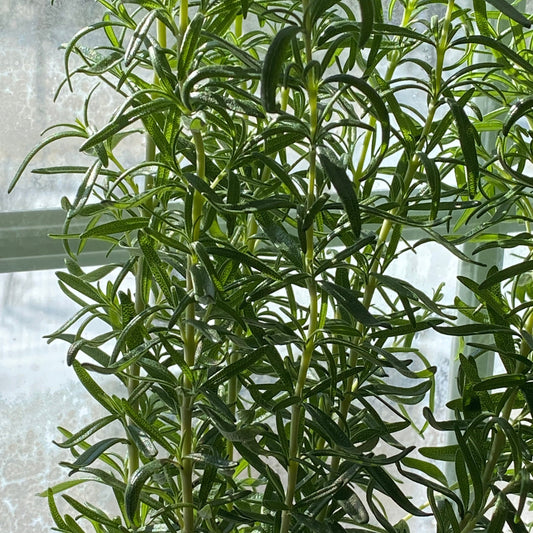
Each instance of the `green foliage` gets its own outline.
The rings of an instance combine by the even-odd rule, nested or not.
[[[76,197],[61,202],[66,212],[64,234],[68,272],[57,272],[60,287],[81,309],[49,338],[69,342],[68,360],[88,393],[107,413],[75,433],[60,429],[75,460],[62,463],[77,478],[45,492],[57,531],[136,532],[406,532],[413,517],[434,517],[439,532],[526,531],[523,514],[530,491],[533,321],[531,310],[531,161],[533,68],[529,64],[531,36],[529,19],[503,0],[473,3],[410,0],[395,2],[273,1],[100,0],[103,18],[75,34],[65,48],[65,88],[74,89],[78,78],[91,78],[120,103],[99,129],[91,120],[92,91],[87,94],[82,118],[52,130],[21,164],[12,188],[39,151],[64,138],[80,138],[79,149],[94,160],[89,166],[50,167],[37,173],[83,175]],[[404,249],[404,231],[414,226],[427,235],[413,247],[433,241],[463,261],[477,262],[458,248],[462,243],[481,241],[478,251],[493,247],[527,250],[521,263],[489,272],[485,280],[460,279],[477,302],[473,307],[457,298],[453,307],[387,272]],[[470,353],[459,353],[458,397],[450,401],[450,420],[438,421],[434,414],[435,367],[430,365],[416,334],[432,327],[434,334],[468,338]],[[64,494],[76,517],[61,513],[54,498],[84,482],[101,484],[116,502],[115,515]],[[87,245],[96,238],[126,251],[129,259],[88,273],[78,265]],[[415,449],[405,429],[416,427],[422,407],[428,428],[451,436],[450,445]],[[484,377],[478,366],[485,355],[499,355],[503,373]],[[497,234],[493,227],[511,219],[525,225],[517,236]],[[115,377],[123,392],[110,392],[100,375]],[[427,503],[412,500],[410,486],[427,494]],[[98,322],[106,332],[91,337],[91,323]],[[73,219],[85,225],[80,233],[69,231]],[[492,110],[484,115],[478,105],[489,100]],[[436,461],[452,465],[446,475]],[[456,315],[466,316],[467,323],[455,324]]]

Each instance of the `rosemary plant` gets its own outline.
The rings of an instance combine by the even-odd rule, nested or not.
[[[75,89],[78,78],[95,79],[95,91],[107,91],[120,101],[111,117],[99,117],[88,93],[79,118],[52,131],[24,161],[13,181],[14,186],[39,150],[66,137],[74,137],[93,163],[39,169],[35,173],[82,175],[76,197],[63,199],[66,270],[57,273],[62,291],[79,305],[80,311],[50,337],[69,343],[67,361],[104,414],[75,432],[60,427],[73,461],[63,463],[74,479],[46,491],[57,532],[321,532],[406,532],[414,519],[440,532],[501,531],[506,522],[513,532],[527,531],[524,516],[531,484],[531,351],[533,347],[531,304],[530,162],[531,67],[529,19],[503,0],[468,3],[457,0],[327,1],[99,0],[103,17],[75,34],[65,48],[66,78],[60,89]],[[525,247],[527,258],[511,267],[491,269],[485,280],[459,279],[479,300],[474,308],[458,299],[445,303],[440,287],[430,294],[390,274],[391,267],[416,250],[429,241],[460,262],[476,262],[459,246],[479,242],[479,249]],[[461,397],[451,399],[447,420],[437,421],[433,403],[438,362],[423,352],[419,333],[430,329],[437,344],[444,335],[470,340],[461,348],[458,387]],[[91,271],[82,267],[85,247],[96,238],[124,259]],[[68,495],[71,487],[85,483],[101,483],[116,504],[103,508]],[[413,434],[439,430],[453,437],[445,445],[415,449]],[[502,374],[483,377],[477,369],[480,357],[500,357]],[[493,233],[493,225],[519,221],[518,235]],[[107,389],[101,377],[114,376],[120,391]],[[476,334],[493,335],[494,343],[469,342]],[[438,461],[448,461],[456,475],[447,477]],[[492,103],[488,116],[478,112],[481,99]],[[413,228],[424,238],[411,242],[405,234]],[[73,221],[85,221],[82,233],[70,230]],[[470,323],[454,324],[461,313]],[[60,495],[70,511],[57,504]],[[423,491],[426,501],[412,500]],[[98,321],[101,333],[90,333]]]

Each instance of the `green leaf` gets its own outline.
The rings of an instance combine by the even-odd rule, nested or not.
[[[487,2],[514,21],[528,28],[532,27],[531,26],[531,21],[527,18],[511,4],[504,0],[487,0]]]
[[[309,16],[309,20],[313,25],[317,20],[320,17],[329,9],[334,6],[337,2],[334,0],[311,0],[308,4],[305,14]]]
[[[69,448],[78,444],[82,442],[95,433],[112,422],[117,419],[117,415],[112,414],[96,420],[92,422],[86,426],[81,430],[66,440],[60,443],[53,440],[54,444],[62,448]]]
[[[196,263],[190,267],[189,271],[191,275],[193,286],[194,298],[200,305],[205,306],[215,303],[216,298],[216,286],[204,265]]]
[[[355,292],[351,290],[334,283],[326,281],[322,281],[320,284],[325,292],[325,293],[330,295],[341,305],[360,323],[368,327],[376,327],[378,326],[391,327],[384,319],[375,318],[360,302]]]
[[[495,270],[494,274],[489,274],[485,280],[479,285],[479,289],[486,289],[503,281],[505,281],[527,272],[528,273],[533,271],[533,259],[528,261],[523,261],[509,267],[499,270]]]
[[[131,439],[141,454],[148,458],[154,458],[158,454],[158,450],[154,445],[151,439],[141,430],[137,426],[130,424],[127,428],[129,434]]]
[[[398,326],[392,326],[385,330],[374,331],[368,336],[372,339],[381,339],[399,337],[406,335],[408,335],[431,328],[435,328],[438,324],[442,323],[442,319],[430,319],[428,320],[419,321],[414,325],[409,323]]]
[[[508,60],[514,63],[523,69],[529,74],[533,74],[533,65],[518,53],[507,46],[501,41],[496,39],[480,35],[470,35],[466,37],[461,37],[450,43],[450,47],[455,47],[459,45],[468,44],[481,45],[494,50],[496,56],[502,59],[506,58]]]
[[[306,532],[313,533],[333,533],[333,529],[322,521],[318,521],[318,520],[308,515],[302,513],[298,513],[293,511],[292,514],[296,523],[304,527]],[[334,531],[339,531],[338,529]]]
[[[102,306],[98,303],[94,304],[85,306],[81,309],[66,322],[55,331],[43,337],[49,339],[48,342],[49,343],[55,338],[59,338],[59,336],[67,330],[86,314],[90,314],[94,315],[97,310]],[[83,270],[82,273],[83,276]]]
[[[466,378],[465,388],[463,396],[463,405],[467,399],[466,397],[469,393],[473,395],[473,390],[480,392],[476,387],[481,381],[478,371],[476,360],[472,357],[466,357],[460,353],[459,355],[460,363],[460,367]],[[492,412],[494,408],[492,400],[490,396],[487,392],[477,395],[482,410]]]
[[[134,230],[147,227],[150,218],[144,217],[133,217],[120,220],[116,220],[96,226],[92,227],[88,229],[79,236],[83,239],[106,236],[119,233],[125,233]]]
[[[167,58],[168,51],[162,48],[154,37],[149,37],[150,46],[149,47],[149,53],[154,71],[158,78],[161,86],[169,93],[173,92],[177,85],[177,80]],[[160,139],[164,139],[162,135]],[[145,125],[148,127],[145,121]]]
[[[106,301],[104,295],[99,290],[95,288],[88,282],[83,280],[78,277],[66,272],[58,271],[55,274],[59,280],[78,292],[101,304],[105,305]]]
[[[284,62],[290,41],[294,37],[300,32],[299,26],[289,25],[281,29],[272,40],[270,44],[264,59],[261,75],[261,97],[265,110],[271,114],[277,112],[276,98],[276,89],[280,80]]]
[[[160,334],[160,338],[163,345],[172,359],[173,362],[178,365],[181,371],[191,383],[194,383],[194,375],[191,369],[187,364],[181,351],[176,350],[168,338]]]
[[[305,404],[305,408],[310,414],[316,425],[316,431],[328,442],[332,445],[337,445],[348,448],[352,446],[350,439],[332,419],[331,416],[311,404]]]
[[[78,524],[70,515],[66,514],[65,513],[64,519],[67,525],[67,531],[70,533],[85,533],[84,531]]]
[[[252,77],[254,78],[259,76],[242,68],[228,65],[208,65],[191,72],[183,84],[181,92],[183,101],[188,109],[192,109],[191,103],[193,90],[200,81],[207,79],[214,85],[214,81],[218,79],[235,80],[248,80]]]
[[[280,251],[286,257],[295,265],[301,268],[302,264],[302,260],[301,251],[298,239],[289,234],[283,226],[278,224],[268,212],[258,212],[255,216],[256,220],[267,235],[270,240]]]
[[[445,318],[454,318],[453,316],[445,313],[438,304],[433,301],[422,291],[418,289],[406,281],[390,276],[383,274],[373,273],[372,276],[376,278],[379,283],[389,287],[398,294],[406,297],[414,301],[422,303],[426,308],[436,314]]]
[[[164,468],[164,462],[160,460],[154,460],[143,465],[137,470],[133,474],[128,483],[124,492],[124,499],[126,515],[131,522],[135,524],[137,520],[135,520],[142,490],[150,477],[159,472]]]
[[[458,279],[475,293],[479,300],[486,305],[487,313],[491,324],[505,329],[493,332],[495,342],[501,359],[508,373],[513,373],[515,369],[516,363],[510,355],[515,352],[515,347],[513,336],[515,333],[511,326],[517,317],[508,315],[508,306],[501,293],[500,283],[496,281],[503,271],[498,271],[497,267],[492,267],[488,272],[486,280],[478,286],[475,282],[466,278],[458,276]],[[503,273],[504,279],[509,273]],[[491,281],[487,284],[487,280]]]
[[[174,374],[163,364],[148,357],[144,357],[139,360],[139,365],[146,371],[147,377],[153,379],[156,383],[161,383],[175,389],[178,385],[178,380]]]
[[[161,290],[169,304],[174,303],[174,298],[171,289],[171,282],[165,267],[158,254],[155,249],[154,240],[145,232],[139,229],[138,236],[138,242],[144,257],[145,258],[151,273]]]
[[[424,152],[417,152],[417,154],[424,167],[426,173],[426,177],[431,193],[431,203],[430,220],[434,220],[438,213],[440,205],[441,191],[441,178],[439,170],[433,158],[429,158]]]
[[[480,511],[483,501],[483,485],[482,478],[484,465],[481,464],[481,455],[479,450],[477,444],[482,445],[483,443],[474,442],[474,439],[466,439],[465,437],[460,431],[456,430],[455,434],[459,447],[464,459],[466,467],[468,471],[470,480],[470,488],[473,492],[474,499],[473,508],[475,513]],[[480,461],[476,460],[476,454],[480,459]]]
[[[213,486],[218,476],[217,468],[211,465],[207,464],[204,469],[203,473],[201,477],[201,482],[200,489],[198,493],[199,507],[200,508],[199,515],[201,514],[202,510],[206,505]],[[212,508],[208,507],[210,514]]]
[[[446,335],[460,336],[479,335],[503,333],[507,333],[510,331],[508,327],[494,324],[465,324],[467,325],[455,326],[432,326],[439,333]]]
[[[103,74],[109,71],[114,67],[118,65],[122,61],[123,57],[123,52],[115,51],[101,57],[88,67],[83,67],[79,68],[76,72],[82,72],[90,75],[94,75],[98,76]]]
[[[124,63],[128,67],[135,57],[141,46],[147,39],[148,32],[157,15],[157,10],[154,9],[147,12],[143,19],[138,24],[126,48],[124,56]]]
[[[259,271],[275,279],[282,279],[282,276],[275,270],[270,267],[265,263],[250,253],[245,253],[238,250],[229,244],[227,243],[221,244],[217,246],[206,246],[205,250],[208,254],[228,258],[233,260],[238,264],[242,264]]]
[[[239,465],[239,461],[232,461],[221,458],[216,456],[200,453],[191,453],[187,457],[201,464],[214,466],[218,470],[232,470],[236,469]]]
[[[175,451],[171,444],[167,440],[159,429],[159,428],[154,425],[147,420],[139,413],[135,410],[127,400],[122,400],[122,406],[126,414],[130,417],[132,422],[146,434],[166,450],[170,455],[174,455]]]
[[[345,513],[349,515],[357,524],[366,524],[369,520],[369,516],[362,502],[356,493],[351,490],[348,486],[344,486],[341,490],[336,493],[334,497]]]
[[[109,396],[104,391],[93,379],[78,361],[74,360],[72,365],[80,382],[96,401],[102,405],[106,410],[114,414],[118,414],[116,407]]]
[[[419,402],[425,395],[432,386],[431,380],[427,380],[411,387],[401,387],[392,385],[385,383],[370,383],[361,388],[361,390],[365,390],[372,394],[376,394],[380,396],[386,396],[395,399],[398,403],[409,404],[414,404]]]
[[[87,506],[82,504],[78,501],[68,495],[63,495],[63,497],[68,504],[81,514],[83,517],[114,529],[118,528],[119,524],[115,521],[112,520],[100,510],[96,510],[92,507]]]
[[[479,32],[483,35],[489,37],[496,37],[495,32],[491,25],[489,24],[487,14],[487,0],[474,0],[473,5],[475,17]]]
[[[464,107],[452,99],[448,99],[448,103],[453,114],[458,131],[459,140],[463,154],[467,171],[467,186],[470,199],[474,198],[476,194],[479,180],[479,165],[476,145],[479,144],[479,134],[465,112]]]
[[[222,202],[216,193],[209,185],[207,182],[196,175],[192,173],[185,173],[185,177],[188,183],[197,191],[202,195],[202,197],[214,206],[220,208]]]
[[[435,499],[433,490],[428,490],[428,496],[435,518],[437,526],[439,532],[456,533],[460,533],[460,529],[456,514],[456,510],[448,500],[443,498]]]
[[[100,29],[104,29],[107,34],[113,33],[113,28],[116,27],[123,29],[130,28],[135,24],[128,16],[127,21],[121,20],[115,20],[111,21],[108,19],[96,23],[86,27],[77,32],[65,47],[64,60],[64,69],[68,86],[71,91],[73,90],[71,77],[72,78],[69,66],[69,60],[73,51],[78,49],[80,39],[87,35]]]
[[[468,502],[463,502],[460,497],[452,490],[447,487],[448,482],[442,472],[440,473],[439,477],[443,476],[443,484],[441,485],[424,476],[422,476],[410,471],[404,470],[401,464],[396,464],[399,471],[404,477],[420,486],[426,486],[429,492],[436,491],[453,501],[457,505],[459,513],[462,517],[464,514],[464,504]],[[401,461],[411,460],[412,458],[404,457]],[[422,463],[429,464],[423,461],[422,461]]]
[[[271,347],[271,349],[267,350],[267,357],[273,369],[278,376],[286,391],[291,395],[294,393],[294,383],[291,375],[288,371],[279,352],[275,347]]]
[[[8,187],[7,192],[10,194],[22,176],[25,170],[34,157],[44,148],[49,144],[65,138],[76,137],[86,138],[87,134],[83,130],[79,129],[80,130],[66,131],[57,133],[45,139],[28,153],[19,167]]]
[[[448,483],[446,476],[442,472],[435,464],[429,462],[414,458],[410,457],[404,457],[401,462],[406,466],[418,470],[431,477],[435,479],[441,483],[446,486]]]
[[[221,281],[220,281],[218,273],[214,263],[211,259],[210,255],[204,246],[201,242],[196,242],[192,244],[193,251],[197,254],[199,262],[196,266],[202,267],[205,273],[203,277],[205,278],[204,284],[207,286],[211,285],[210,291],[206,291],[206,287],[202,288],[202,292],[210,292],[210,299],[214,299],[215,289],[221,292],[224,292],[224,287]]]
[[[410,529],[408,524],[409,523],[402,519],[394,525],[394,529],[395,529],[397,533],[410,533]]]
[[[228,41],[221,36],[207,31],[203,31],[202,34],[208,39],[216,42],[217,45],[227,50],[236,58],[253,72],[259,71],[260,67],[260,63],[257,58],[252,55],[245,49]]]
[[[506,119],[502,128],[502,133],[505,137],[509,134],[510,130],[519,119],[528,113],[533,109],[533,96],[530,96],[519,100],[513,104],[509,110],[508,115]]]
[[[527,380],[526,376],[522,374],[501,374],[503,375],[492,376],[484,379],[480,382],[474,385],[474,391],[483,391],[504,388],[510,388],[524,385]]]
[[[324,84],[335,83],[343,84],[344,89],[352,87],[365,96],[369,102],[368,111],[375,116],[381,127],[381,135],[379,147],[377,154],[365,170],[359,181],[363,181],[371,176],[376,172],[387,152],[391,128],[388,110],[383,100],[375,89],[364,80],[348,74],[338,74],[327,78],[323,82]]]
[[[361,49],[365,46],[369,39],[372,34],[374,21],[374,2],[370,0],[359,0],[359,4],[361,15],[360,31],[359,35],[358,44],[358,48]]]
[[[319,158],[326,175],[330,180],[343,204],[355,237],[359,239],[361,231],[361,218],[358,205],[358,201],[353,181],[350,180],[345,170],[331,159],[331,154],[327,153],[322,149],[319,153]]]
[[[390,497],[396,504],[409,513],[415,516],[431,516],[430,514],[423,511],[414,505],[402,491],[383,467],[367,465],[362,467],[367,471],[370,478],[375,484],[378,489],[384,494]]]
[[[80,277],[82,280],[91,283],[97,282],[118,268],[120,268],[124,265],[118,264],[108,264],[110,265],[105,265],[97,268],[87,273],[83,273]]]
[[[56,334],[55,334],[49,336],[50,338],[49,342],[56,339],[65,341],[71,345],[80,341],[87,341],[85,342],[80,342],[78,348],[80,350],[105,367],[109,362],[109,355],[105,352],[97,347],[98,342],[94,342],[83,339],[81,339],[75,335],[63,333]]]
[[[238,360],[223,367],[212,375],[205,383],[205,388],[212,388],[228,381],[231,377],[236,376],[251,368],[253,364],[261,358],[266,356],[267,352],[271,349],[268,347],[261,347],[239,358]]]
[[[85,206],[93,190],[101,170],[101,163],[97,160],[88,169],[84,176],[83,180],[80,185],[73,203],[68,210],[67,215],[67,219],[71,219],[80,213]]]
[[[100,143],[108,140],[125,128],[141,118],[152,116],[157,113],[166,110],[175,105],[174,101],[167,98],[157,98],[146,103],[139,105],[128,111],[115,117],[112,122],[90,137],[87,140],[80,148],[80,151],[84,152],[89,150]]]
[[[422,456],[426,457],[426,458],[438,461],[454,462],[459,449],[458,445],[454,444],[455,445],[450,445],[434,447],[422,447],[418,450]]]
[[[63,482],[57,484],[36,495],[42,497],[47,497],[50,490],[55,495],[60,493],[73,487],[81,484],[93,481],[93,478],[79,478],[77,479],[73,479]]]
[[[205,17],[201,12],[198,12],[189,23],[186,31],[183,37],[182,43],[180,47],[179,52],[177,71],[179,80],[183,80],[187,77],[190,68],[198,51],[197,47],[199,42]]]
[[[50,487],[47,491],[48,504],[51,516],[54,522],[58,528],[62,531],[68,531],[68,527],[66,523],[60,514],[54,499],[54,492]]]

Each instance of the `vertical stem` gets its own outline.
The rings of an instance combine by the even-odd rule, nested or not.
[[[227,393],[228,399],[228,407],[232,415],[235,416],[237,405],[239,386],[237,376],[232,376],[229,380],[228,385],[228,389]],[[234,446],[232,441],[228,439],[226,446],[226,450],[229,461],[233,461],[234,457]],[[232,364],[236,362],[239,355],[232,351],[228,359],[228,363]],[[231,349],[229,343],[227,343],[227,350]]]
[[[194,533],[193,483],[193,465],[192,460],[188,457],[192,452],[192,411],[191,394],[192,384],[187,376],[183,376],[183,394],[181,400],[180,418],[181,424],[181,481],[183,512],[183,529],[184,533]],[[184,356],[186,364],[190,367],[194,366],[196,347],[196,342],[194,329],[189,321],[195,317],[194,302],[187,307],[185,314],[187,323],[183,326],[182,334],[184,347]],[[191,267],[193,263],[193,259],[189,255],[186,279],[186,288],[187,292],[191,292],[193,288],[191,272]]]
[[[181,432],[180,474],[182,495],[180,503],[183,507],[183,514],[182,529],[183,533],[194,533],[195,527],[194,523],[195,519],[193,491],[193,462],[189,457],[193,450],[193,423],[192,410],[193,406],[192,383],[188,377],[183,374],[183,391],[180,410]],[[195,316],[196,311],[194,302],[187,306],[185,313],[185,321],[181,326],[181,334],[183,343],[184,357],[187,366],[193,367],[195,363],[197,347],[197,340],[194,328],[191,323]],[[192,244],[198,239],[202,209],[202,198],[195,190],[193,194],[192,217],[192,226],[190,238]],[[197,173],[200,178],[205,179],[205,155],[202,136],[199,131],[193,130],[192,135],[196,150]],[[180,0],[177,45],[179,51],[189,23],[189,5],[188,0]],[[186,292],[193,293],[193,286],[192,269],[197,260],[191,252],[187,259],[186,280]]]
[[[230,377],[228,384],[228,388],[227,392],[228,402],[228,406],[231,413],[235,416],[237,405],[239,388],[239,383],[237,375]],[[244,237],[250,251],[253,250],[255,241],[248,240],[248,236],[252,230],[254,235],[258,226],[252,227],[252,223],[255,223],[255,219],[251,214]],[[235,36],[239,41],[242,36],[243,30],[243,16],[241,14],[236,16],[234,23],[234,30]],[[228,439],[227,442],[226,448],[228,460],[232,461],[234,457],[234,447],[233,442]],[[228,359],[229,364],[235,363],[239,355],[232,351]],[[231,350],[232,344],[228,342],[226,345],[228,350]],[[242,87],[246,89],[246,85],[243,81]]]
[[[289,445],[289,460],[287,484],[285,503],[287,510],[283,510],[280,533],[287,533],[290,529],[291,512],[294,502],[298,475],[300,450],[300,432],[303,410],[303,395],[309,369],[315,347],[319,318],[319,301],[316,283],[313,277],[314,273],[314,228],[312,224],[306,231],[306,249],[304,261],[304,267],[308,276],[307,287],[309,299],[309,307],[307,333],[303,351],[300,360],[300,364],[295,391],[295,396],[300,400],[293,404],[291,410]],[[318,121],[318,81],[314,70],[310,69],[307,81],[307,88],[309,104],[310,136],[310,143],[308,175],[307,206],[311,206],[315,199],[316,175],[316,137]],[[312,62],[312,42],[311,38],[312,28],[308,21],[306,14],[308,10],[309,0],[303,0],[305,52],[307,63]]]
[[[368,131],[364,137],[363,144],[356,169],[355,170],[354,181],[357,186],[360,182],[360,180],[371,144],[373,135],[373,131]],[[346,393],[340,405],[340,413],[343,420],[346,418],[351,402],[353,389],[356,378],[353,376],[348,378],[345,391]],[[391,53],[390,60],[384,78],[385,83],[389,83],[393,76],[398,66],[402,54],[396,50]],[[380,249],[385,242],[390,231],[392,222],[389,220],[384,220],[380,229],[376,250],[380,253]],[[363,304],[367,309],[372,301],[375,285],[372,278],[369,278],[363,299]],[[415,3],[409,0],[405,6],[402,20],[400,27],[407,27],[410,21]],[[337,474],[340,461],[340,457],[333,457],[331,462],[330,477],[333,481]],[[352,349],[349,360],[349,366],[354,367],[357,363],[357,355]],[[374,129],[377,121],[376,117],[370,117],[369,126]],[[360,325],[359,332],[362,333],[364,328]],[[372,266],[377,269],[377,260]],[[322,516],[326,513],[325,508]],[[372,285],[371,289],[368,285]]]
[[[135,310],[136,314],[141,313],[147,306],[143,292],[143,281],[146,265],[143,257],[141,256],[138,261],[135,276]],[[128,446],[128,457],[129,473],[130,477],[138,468],[140,462],[138,449],[133,443]],[[127,383],[128,395],[131,396],[138,383],[138,379],[140,371],[138,364],[132,364],[129,368],[129,372],[130,376]],[[156,156],[156,146],[150,134],[146,132],[145,139],[145,161],[154,161]],[[158,21],[157,30],[158,41],[162,46],[166,46],[166,26],[160,21]],[[148,191],[154,188],[154,178],[152,174],[148,173],[145,178],[144,185],[144,190]],[[145,216],[150,216],[154,202],[152,198],[148,198],[145,203],[142,209]],[[154,84],[158,84],[158,77],[154,73]],[[138,403],[131,406],[135,409],[138,409]]]
[[[193,467],[193,461],[188,457],[193,450],[192,399],[192,384],[187,376],[183,376],[184,390],[181,409],[181,470],[183,517],[183,533],[194,533]],[[195,306],[194,302],[187,306],[185,313],[186,321],[182,328],[185,362],[190,367],[195,366],[196,353],[198,346],[195,330],[191,322],[195,317]],[[193,194],[192,217],[192,227],[191,242],[197,241],[200,235],[200,226],[203,202],[203,197],[195,190]],[[205,151],[201,131],[192,128],[192,135],[197,155],[197,174],[201,179],[205,179]],[[193,291],[192,267],[198,260],[191,252],[187,259],[186,289],[188,293]]]
[[[242,13],[235,18],[234,29],[235,35],[238,39],[242,36],[243,28],[243,18]]]
[[[189,18],[188,20],[189,12],[188,14],[189,9],[188,0],[181,0],[180,4],[179,17],[179,35],[178,50],[181,45],[181,42],[186,31],[188,27]]]
[[[433,92],[433,98],[429,106],[427,117],[422,133],[412,156],[409,161],[404,178],[404,190],[408,190],[421,162],[416,152],[423,150],[432,127],[439,101],[444,63],[444,58],[448,45],[450,27],[456,0],[448,0],[447,10],[436,49],[437,53]],[[372,260],[369,277],[366,285],[363,297],[363,304],[367,309],[371,305],[377,285],[377,279],[371,275],[378,272],[389,235],[395,224],[389,219],[385,219],[382,223],[376,244],[376,251]],[[340,405],[340,418],[345,419],[348,413],[351,402],[351,393],[357,378],[353,376],[347,379],[346,394]],[[399,57],[393,56],[386,75],[390,80],[398,64]],[[331,466],[330,477],[335,477],[340,461],[339,457],[333,457]],[[413,4],[408,2],[402,23],[407,25],[413,9]],[[357,363],[358,354],[352,350],[349,360],[349,366],[354,367]],[[358,168],[358,176],[361,174],[366,152],[361,157]],[[363,149],[368,150],[371,137],[367,134]],[[397,207],[390,211],[396,215],[400,211]],[[361,324],[358,331],[362,334],[364,330]],[[402,199],[398,197],[398,203]]]
[[[143,282],[146,266],[144,257],[140,256],[138,260],[135,275],[135,313],[139,314],[145,309],[148,303],[145,300],[145,295],[143,289]],[[128,444],[128,454],[129,474],[130,476],[139,468],[139,452],[137,448],[134,444]],[[134,363],[128,368],[129,376],[127,384],[128,394],[130,397],[138,384],[138,378],[140,370],[138,364]],[[146,144],[145,151],[145,160],[150,161],[155,160],[156,149],[155,145],[150,135],[146,134],[145,140]],[[149,174],[145,177],[144,190],[147,191],[153,188],[153,176]],[[143,210],[147,216],[150,216],[150,208],[153,200],[148,199]],[[133,409],[138,409],[138,403],[132,405]]]
[[[167,30],[165,25],[164,22],[159,19],[157,21],[157,39],[159,44],[162,48],[166,48],[167,46]]]
[[[505,447],[507,440],[505,433],[500,429],[496,429],[496,434],[494,437],[488,459],[483,471],[481,481],[484,492],[484,501],[477,513],[474,509],[469,509],[460,525],[460,533],[469,533],[473,531],[485,510],[485,503],[488,499],[491,493],[491,487],[494,477],[494,470],[501,455]],[[516,387],[512,391],[503,408],[500,417],[508,421],[510,420],[516,397],[518,393],[518,388]],[[524,328],[530,334],[533,330],[533,312],[527,317]],[[524,357],[528,356],[530,349],[525,340],[521,340],[520,355]],[[520,373],[524,371],[524,364],[518,361],[516,365],[515,373]]]
[[[361,152],[355,174],[355,181],[358,184],[363,173],[364,166],[370,147],[373,135],[373,133],[370,129],[365,135]],[[390,59],[384,78],[384,81],[387,85],[391,80],[397,68],[402,55],[398,49],[391,52]],[[413,10],[416,5],[416,0],[414,1],[408,1],[405,7],[403,17],[399,27],[407,27],[411,18]],[[369,125],[372,129],[376,124],[376,117],[370,116]]]
[[[135,300],[135,313],[138,314],[144,309],[145,305],[142,290],[142,283],[144,264],[144,260],[141,256],[138,261],[135,279],[136,283]],[[139,452],[137,447],[132,441],[128,445],[128,477],[130,478],[139,467],[140,461]],[[131,397],[138,383],[138,379],[140,372],[139,364],[133,363],[128,369],[129,376],[127,382],[128,397]],[[131,405],[134,410],[138,410],[138,402],[136,401]]]
[[[315,340],[314,336],[317,328],[318,320],[318,296],[316,290],[316,284],[309,282],[308,287],[310,301],[309,312],[310,320],[308,328],[308,337],[301,358],[299,371],[294,395],[300,399],[300,401],[292,405],[291,412],[289,447],[289,461],[287,485],[285,503],[289,511],[284,511],[282,515],[281,533],[288,533],[290,524],[290,513],[293,506],[298,472],[299,444],[299,438],[302,414],[303,409],[302,405],[304,388],[307,380],[307,373],[311,362],[315,344]]]
[[[141,256],[138,260],[135,275],[135,313],[139,314],[147,307],[148,303],[145,299],[146,296],[143,290],[143,282],[146,266],[144,258]],[[139,452],[135,444],[131,443],[128,446],[128,472],[129,478],[139,467],[140,461]],[[138,383],[138,378],[140,374],[140,369],[138,364],[134,363],[128,369],[129,375],[127,383],[128,396],[131,397]],[[145,161],[154,161],[156,156],[156,146],[150,134],[146,132],[145,139]],[[158,20],[157,31],[158,41],[162,46],[166,46],[166,26]],[[144,179],[144,191],[148,191],[154,188],[154,176],[149,172]],[[144,216],[150,216],[154,202],[152,198],[148,198],[142,208]],[[138,410],[138,400],[131,404],[133,409]],[[153,83],[158,84],[158,77],[154,73]]]

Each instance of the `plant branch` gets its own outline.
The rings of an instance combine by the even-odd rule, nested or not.
[[[491,487],[494,481],[494,471],[505,447],[507,443],[507,438],[503,430],[497,428],[496,433],[493,439],[487,462],[483,470],[481,481],[484,493],[483,503],[478,511],[472,508],[468,510],[460,525],[460,533],[470,533],[476,526],[486,511],[487,506],[485,505],[491,493]],[[501,412],[500,417],[510,422],[512,412],[519,389],[516,386],[511,392],[505,403]],[[527,317],[524,328],[527,332],[531,334],[533,330],[533,312]],[[526,357],[531,350],[525,340],[521,340],[520,355]],[[524,365],[521,361],[517,361],[515,371],[517,374],[524,371]]]
[[[314,227],[312,224],[306,231],[305,236],[306,246],[304,262],[304,267],[308,276],[307,285],[309,304],[307,333],[303,351],[301,356],[295,392],[298,401],[292,405],[291,412],[289,446],[289,461],[287,485],[285,500],[287,510],[283,510],[280,533],[288,533],[290,529],[291,512],[294,502],[299,467],[300,445],[300,433],[303,410],[303,395],[308,373],[315,347],[319,315],[319,302],[316,282],[313,276],[315,252],[314,247]],[[316,151],[316,140],[318,121],[318,82],[313,68],[309,70],[307,82],[307,87],[309,106],[310,136],[310,149],[308,159],[308,185],[306,202],[308,208],[314,203],[315,197],[317,156]],[[304,30],[306,59],[309,64],[312,60],[312,28],[309,24]],[[303,12],[306,13],[309,4],[308,0],[303,0]]]

